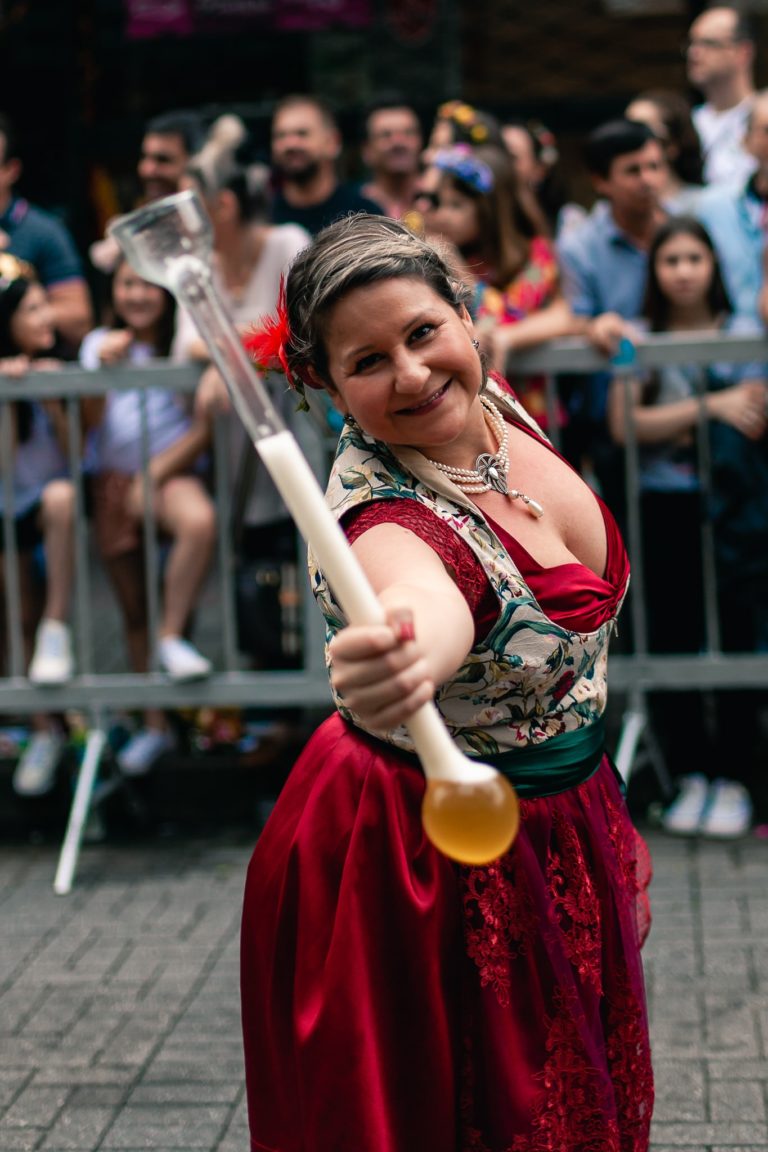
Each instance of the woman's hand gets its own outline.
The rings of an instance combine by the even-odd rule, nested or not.
[[[402,609],[392,609],[387,615],[387,624],[364,626],[350,626],[339,632],[330,644],[331,680],[335,692],[370,731],[385,733],[404,722],[423,705],[433,698],[436,686],[429,676],[427,662],[414,635],[412,614]]]
[[[750,440],[758,440],[763,436],[768,425],[768,414],[766,410],[768,403],[768,390],[764,382],[759,380],[747,380],[723,390],[707,394],[706,401],[707,408],[711,417],[730,425]]]
[[[15,356],[0,359],[0,374],[15,379],[20,379],[30,371],[31,367],[31,361],[28,356],[22,354]]]
[[[115,329],[106,333],[99,349],[99,360],[102,365],[109,366],[124,360],[127,355],[133,338],[131,332],[126,329]]]

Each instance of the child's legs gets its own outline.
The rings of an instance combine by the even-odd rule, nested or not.
[[[165,571],[162,621],[159,630],[161,635],[182,635],[195,605],[210,564],[215,542],[215,509],[200,480],[192,476],[175,476],[163,484],[158,495],[158,524],[173,540]]]
[[[118,556],[104,557],[104,563],[122,612],[127,646],[132,669],[136,672],[146,672],[149,667],[149,642],[144,562],[142,551],[133,551]],[[166,724],[161,710],[147,709],[144,714],[146,724],[150,727],[160,728]]]
[[[142,552],[132,552],[118,556],[104,557],[104,563],[119,604],[122,614],[130,663],[134,672],[147,672],[149,665],[149,645],[146,594],[144,572],[144,560]]]
[[[46,594],[43,614],[45,618],[63,622],[68,621],[74,568],[74,534],[75,490],[71,481],[62,479],[50,482],[43,490],[39,515],[46,560]]]

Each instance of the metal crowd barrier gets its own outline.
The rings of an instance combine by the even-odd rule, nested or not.
[[[632,592],[628,606],[632,622],[633,652],[609,655],[609,691],[623,693],[627,701],[614,760],[625,782],[642,759],[652,764],[664,794],[671,797],[672,787],[668,772],[648,721],[647,696],[652,691],[768,689],[768,652],[723,653],[720,646],[717,606],[717,581],[711,525],[705,517],[702,521],[703,582],[706,645],[699,654],[651,654],[648,649],[641,532],[638,448],[629,402],[627,406],[625,455],[627,522],[627,546],[632,568]],[[677,364],[764,363],[768,375],[768,337],[719,334],[690,335],[650,334],[636,340],[634,363],[613,365],[582,340],[561,340],[509,359],[509,375],[534,372],[546,374],[546,405],[553,441],[558,444],[557,375],[608,372],[624,379],[626,388],[638,372]],[[705,492],[710,486],[707,423],[702,394],[697,433],[700,461],[700,478]]]
[[[110,708],[139,709],[151,706],[171,710],[206,706],[259,707],[331,705],[324,663],[322,623],[304,580],[302,602],[303,668],[289,671],[246,671],[237,648],[234,597],[234,558],[229,530],[231,502],[225,419],[217,420],[214,447],[214,485],[218,538],[216,567],[223,659],[208,680],[177,685],[155,668],[146,674],[95,672],[91,587],[93,578],[84,498],[80,411],[81,399],[119,389],[166,387],[187,395],[195,391],[200,369],[159,363],[145,368],[117,367],[92,373],[68,366],[55,373],[32,373],[20,381],[0,376],[0,456],[5,510],[2,520],[5,580],[5,610],[9,640],[6,678],[0,680],[0,715],[75,710],[91,718],[54,886],[60,895],[71,891],[82,838],[107,737],[106,715]],[[12,426],[9,402],[63,398],[68,416],[70,473],[76,486],[74,631],[77,673],[70,683],[53,688],[34,687],[25,677],[16,548],[12,516],[12,473],[4,463],[12,458]],[[704,575],[709,628],[707,649],[698,655],[656,655],[648,653],[643,601],[636,444],[630,419],[626,449],[629,516],[628,546],[633,568],[633,595],[630,601],[634,639],[634,652],[610,655],[610,691],[625,694],[627,702],[615,760],[625,781],[642,755],[651,760],[666,793],[671,787],[649,729],[645,700],[651,690],[768,688],[768,653],[721,653],[717,633],[714,564],[708,562]],[[686,337],[655,335],[637,341],[636,367],[642,369],[680,363],[768,361],[768,342],[759,338],[726,335]],[[614,368],[581,340],[557,341],[510,360],[510,374],[545,373],[550,424],[557,444],[557,375],[611,370],[631,374],[635,369]],[[321,483],[327,472],[333,442],[317,402],[309,417],[300,413],[293,422],[294,431]],[[148,496],[145,505],[145,558],[151,650],[155,649],[158,608],[156,581],[158,554],[151,503]],[[297,559],[300,573],[306,564],[303,542],[299,540]],[[148,454],[148,431],[144,409],[143,444],[145,467]],[[704,551],[711,558],[711,542]]]
[[[301,596],[303,668],[284,671],[249,671],[237,647],[234,590],[235,557],[232,549],[228,419],[235,420],[234,414],[216,419],[213,458],[217,527],[216,572],[222,658],[211,677],[192,683],[173,683],[155,666],[146,674],[94,671],[93,568],[85,503],[80,407],[83,398],[120,390],[166,387],[182,395],[195,392],[201,369],[159,362],[145,368],[118,366],[95,372],[67,366],[56,372],[31,373],[20,380],[0,376],[0,466],[4,494],[2,527],[6,624],[8,636],[7,673],[0,681],[0,716],[74,710],[89,718],[85,746],[54,886],[62,895],[70,890],[101,759],[107,743],[107,714],[109,709],[131,710],[152,707],[170,710],[203,707],[240,707],[317,706],[332,703],[324,663],[322,622],[310,595]],[[21,400],[63,399],[66,406],[69,441],[69,468],[76,494],[73,631],[77,675],[67,684],[54,687],[36,687],[26,678],[21,622],[18,556],[13,527],[13,471],[3,464],[13,458],[11,402]],[[315,406],[311,415],[296,417],[293,429],[318,479],[325,483],[331,446],[321,407]],[[153,509],[147,486],[144,514],[144,541],[150,652],[156,650],[159,596],[157,586],[158,552]],[[146,470],[149,444],[145,403],[142,412],[143,465]],[[298,539],[297,562],[300,572],[306,569],[305,547]],[[99,798],[105,798],[110,788],[99,788]],[[278,376],[275,387],[286,386]]]

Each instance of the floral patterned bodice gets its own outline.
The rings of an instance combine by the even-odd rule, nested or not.
[[[478,508],[416,449],[390,447],[365,435],[357,426],[344,425],[325,497],[338,520],[354,507],[372,500],[400,498],[419,501],[449,525],[469,546],[480,561],[499,602],[499,615],[487,635],[474,646],[453,678],[439,687],[434,700],[457,745],[470,757],[494,754],[532,743],[537,745],[556,735],[589,725],[605,710],[607,650],[613,620],[608,621],[595,631],[584,634],[559,626],[544,614],[519,570]],[[325,617],[328,642],[347,622],[310,550],[310,575],[314,592]],[[520,404],[491,380],[487,392],[500,409],[522,424],[533,424]],[[408,751],[414,751],[408,732],[403,725],[387,734],[388,741]],[[335,704],[345,719],[362,726],[338,697]]]

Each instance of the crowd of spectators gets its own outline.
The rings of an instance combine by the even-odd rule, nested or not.
[[[742,486],[738,514],[760,524],[765,492],[743,487],[765,467],[766,367],[678,369],[636,380],[618,400],[611,384],[610,357],[645,331],[762,331],[768,315],[764,276],[768,175],[768,93],[754,90],[754,36],[739,9],[719,4],[696,17],[683,47],[689,83],[701,96],[694,106],[681,91],[654,89],[637,93],[621,116],[597,125],[583,140],[583,160],[595,194],[590,204],[579,203],[554,134],[538,120],[503,119],[456,99],[439,106],[428,124],[408,100],[392,94],[366,108],[357,152],[366,176],[359,182],[342,180],[340,158],[354,143],[344,139],[333,110],[315,94],[288,94],[273,108],[270,156],[260,153],[243,119],[227,114],[208,124],[194,111],[169,112],[147,123],[136,170],[139,205],[184,188],[196,189],[213,221],[215,280],[242,331],[276,307],[282,274],[312,235],[343,214],[363,212],[395,216],[442,247],[472,291],[471,311],[489,364],[507,375],[527,408],[545,426],[554,415],[566,459],[590,479],[621,522],[624,513],[623,404],[631,393],[644,462],[640,478],[648,517],[671,527],[647,540],[654,573],[650,620],[663,600],[675,605],[684,579],[689,613],[684,638],[677,618],[650,632],[657,650],[700,650],[704,640],[700,564],[688,553],[683,577],[659,545],[670,534],[682,543],[698,532],[702,495],[695,460],[696,394],[704,389],[711,426],[729,431],[712,437],[714,476]],[[147,478],[159,528],[168,541],[156,664],[175,680],[208,676],[212,663],[189,642],[189,626],[212,553],[216,527],[209,487],[212,418],[229,408],[226,390],[189,318],[162,292],[133,274],[110,238],[98,237],[82,255],[60,222],[15,193],[22,169],[12,123],[3,114],[0,127],[0,371],[8,377],[78,359],[90,369],[163,357],[200,365],[200,383],[191,405],[160,389],[148,393],[150,455]],[[47,577],[42,603],[22,605],[31,681],[61,684],[75,673],[69,629],[73,505],[61,404],[14,404],[16,535],[22,564],[42,547]],[[141,415],[137,393],[120,391],[83,406],[84,464],[91,490],[94,533],[120,606],[133,670],[150,667],[142,550],[145,491],[140,464]],[[702,755],[694,773],[678,762],[680,735],[703,721],[659,710],[657,731],[674,771],[684,773],[678,798],[663,817],[670,831],[740,835],[753,818],[755,772],[748,747],[739,753],[738,780],[723,780],[717,757]],[[295,553],[294,525],[232,416],[229,461],[235,497],[238,560],[278,566]],[[720,500],[723,620],[739,617],[732,644],[739,648],[766,646],[766,572],[755,548],[743,566],[725,489]],[[546,410],[544,379],[515,371],[516,354],[563,336],[583,336],[606,358],[606,371],[562,383],[556,412]],[[18,792],[37,796],[51,787],[64,736],[50,718],[41,715],[15,775]],[[144,773],[173,742],[165,716],[150,709],[118,758],[124,772]],[[254,667],[274,666],[281,659],[265,636],[243,644]],[[734,739],[733,722],[722,709],[720,736]],[[38,325],[24,326],[23,313],[37,309]],[[285,392],[275,391],[276,402],[292,404]],[[88,292],[95,274],[103,293]]]

